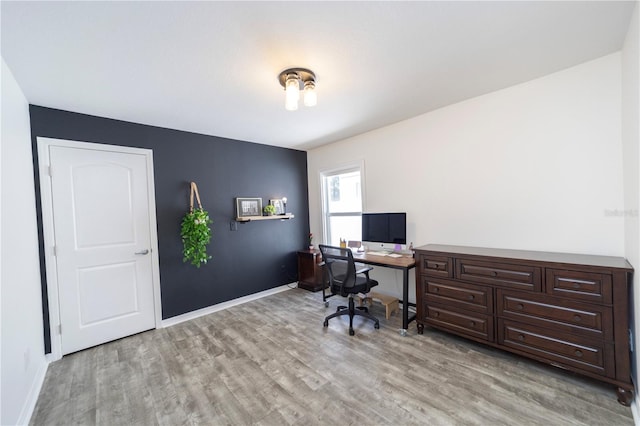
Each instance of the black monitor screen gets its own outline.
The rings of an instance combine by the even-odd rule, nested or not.
[[[406,244],[406,213],[362,213],[362,241],[379,242],[393,244]]]

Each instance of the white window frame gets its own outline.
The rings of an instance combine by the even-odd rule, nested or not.
[[[329,217],[361,215],[365,210],[365,202],[366,198],[365,185],[365,174],[364,161],[360,160],[357,162],[345,164],[338,167],[320,170],[319,172],[320,194],[321,199],[320,201],[322,213],[322,238],[323,244],[330,244],[329,238],[330,234]],[[327,178],[332,176],[351,172],[360,171],[361,212],[344,212],[331,214],[328,210],[328,189],[326,183]]]

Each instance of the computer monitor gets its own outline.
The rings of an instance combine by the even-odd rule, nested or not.
[[[392,244],[406,244],[406,213],[362,213],[362,241]]]

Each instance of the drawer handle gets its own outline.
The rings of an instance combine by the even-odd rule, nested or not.
[[[516,306],[518,310],[522,310],[524,309],[524,305],[520,303]]]
[[[574,321],[576,322],[580,322],[581,320],[581,316],[579,315],[575,315],[573,318]]]
[[[434,287],[433,289],[434,293],[438,293],[439,292],[439,288],[438,287]]]
[[[474,295],[468,295],[468,300],[472,301],[476,298],[475,297]]]
[[[474,321],[470,321],[470,326],[474,327],[476,326],[476,322]]]
[[[433,316],[434,314],[434,317],[439,317],[439,312],[434,312]]]
[[[578,289],[580,288],[580,284],[576,282],[574,282],[573,287],[573,288]]]
[[[575,356],[581,358],[583,356],[583,352],[579,350],[576,350],[575,352]]]
[[[525,340],[525,336],[523,334],[519,334],[518,337],[518,338],[520,341],[524,341]]]
[[[498,273],[497,271],[492,271],[492,275],[493,277],[497,277]]]
[[[440,267],[440,265],[439,264],[435,264],[435,268],[433,269],[439,269]]]

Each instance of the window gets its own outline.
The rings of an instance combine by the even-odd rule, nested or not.
[[[356,166],[337,170],[321,173],[323,216],[324,242],[335,246],[339,245],[340,239],[348,240],[361,240],[362,187],[360,166]]]

